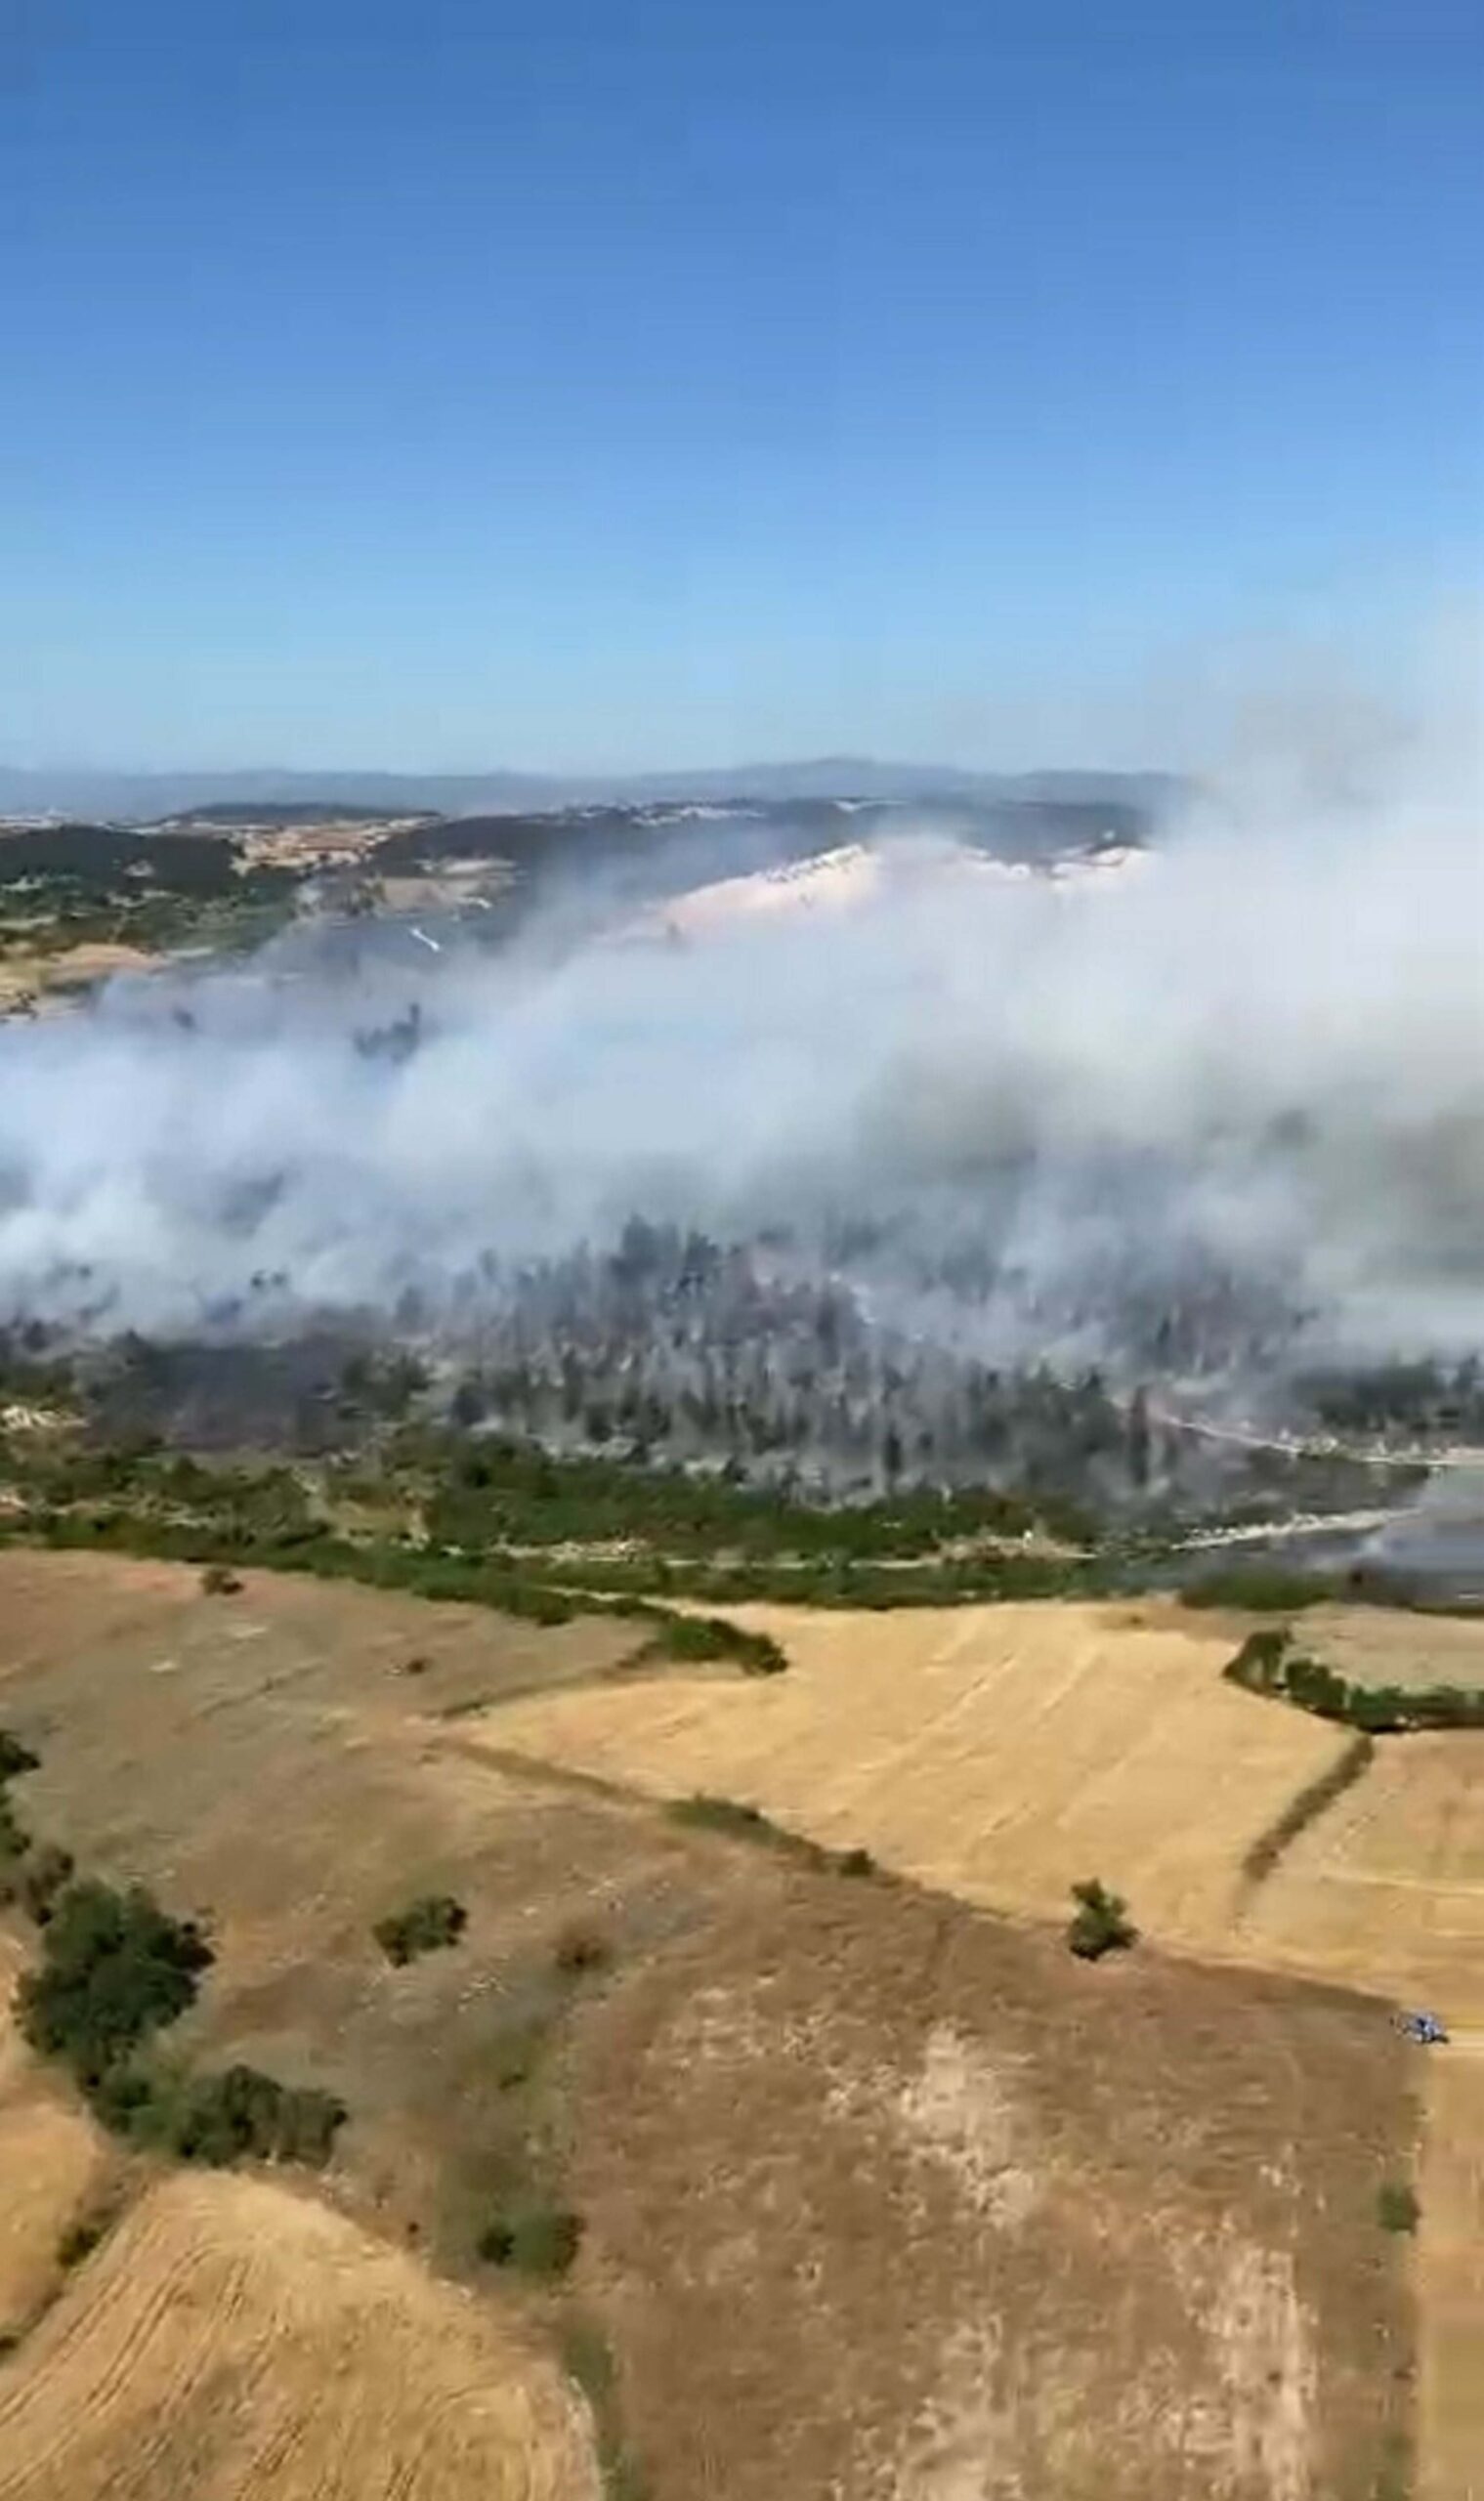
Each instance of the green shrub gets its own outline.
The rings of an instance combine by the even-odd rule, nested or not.
[[[72,1877],[75,1864],[70,1853],[57,1844],[45,1844],[36,1847],[21,1864],[17,1886],[17,1897],[29,1918],[39,1927],[45,1927],[51,1920],[60,1894]]]
[[[749,1631],[722,1617],[694,1615],[656,1610],[651,1618],[656,1627],[651,1647],[677,1663],[727,1661],[740,1665],[745,1674],[770,1675],[784,1672],[788,1663],[784,1652],[771,1636]]]
[[[718,1832],[733,1838],[765,1841],[778,1838],[778,1831],[756,1806],[706,1793],[697,1793],[689,1798],[671,1802],[667,1809],[670,1819],[684,1826]]]
[[[85,2216],[73,2222],[60,2236],[57,2246],[57,2262],[65,2270],[70,2270],[85,2261],[101,2243],[107,2229],[106,2220],[100,2216]]]
[[[21,2032],[42,2055],[63,2058],[84,2082],[101,2077],[156,2030],[174,2020],[193,2003],[199,1975],[212,1965],[213,1953],[197,1924],[170,1919],[142,1886],[121,1894],[103,1883],[73,1884],[62,1894],[45,1929],[42,1967],[22,1977],[16,1998]]]
[[[1284,1658],[1293,1638],[1287,1628],[1258,1630],[1249,1634],[1223,1671],[1223,1676],[1249,1690],[1271,1691],[1279,1685]]]
[[[1382,2228],[1395,2233],[1410,2233],[1416,2230],[1420,2219],[1420,2205],[1411,2183],[1389,2181],[1381,2183],[1377,2200],[1378,2219]]]
[[[0,1783],[39,1767],[40,1758],[21,1740],[8,1730],[0,1728]]]
[[[402,1968],[426,1952],[453,1946],[467,1926],[467,1910],[450,1895],[426,1895],[415,1900],[400,1913],[390,1915],[375,1923],[372,1933],[390,1963]]]
[[[1291,1633],[1285,1629],[1251,1633],[1222,1671],[1224,1677],[1250,1691],[1286,1702],[1312,1715],[1376,1735],[1414,1729],[1440,1729],[1484,1726],[1484,1689],[1445,1686],[1411,1688],[1352,1683],[1326,1663],[1293,1650]]]
[[[30,1845],[30,1837],[16,1817],[6,1790],[0,1787],[0,1864],[19,1861],[23,1858]]]
[[[665,1811],[670,1820],[684,1827],[713,1832],[729,1839],[746,1841],[771,1849],[816,1872],[835,1872],[849,1878],[864,1878],[876,1874],[876,1863],[869,1850],[856,1846],[836,1853],[808,1838],[779,1825],[756,1806],[711,1794],[697,1793],[688,1798],[669,1802]]]
[[[114,2134],[185,2160],[221,2167],[245,2159],[273,2160],[320,2167],[328,2159],[337,2131],[348,2116],[344,2103],[316,2088],[290,2088],[245,2063],[194,2076],[146,2069],[125,2060],[106,2070],[88,2089],[89,2102],[100,2122]]]
[[[1326,1576],[1305,1574],[1263,1564],[1224,1566],[1188,1585],[1181,1592],[1181,1604],[1191,1608],[1214,1608],[1262,1613],[1297,1613],[1336,1594],[1336,1583]]]
[[[112,2134],[164,2149],[169,2143],[173,2105],[157,2080],[126,2060],[110,2065],[95,2076],[83,2080],[89,2105],[98,2121]]]
[[[193,2078],[184,2092],[170,2130],[171,2148],[185,2159],[222,2166],[246,2158],[301,2162],[318,2168],[328,2158],[335,2134],[347,2117],[346,2106],[333,2097],[312,2088],[289,2089],[269,2075],[239,2061],[222,2072]]]
[[[567,2272],[575,2258],[582,2235],[581,2219],[569,2209],[536,2203],[497,2214],[483,2230],[477,2244],[478,2256],[486,2263],[540,2277],[557,2277]]]
[[[1122,1897],[1107,1890],[1099,1880],[1090,1879],[1073,1886],[1072,1892],[1077,1908],[1067,1929],[1067,1942],[1074,1955],[1092,1962],[1111,1952],[1129,1949],[1137,1940],[1138,1931],[1127,1916],[1127,1905]]]

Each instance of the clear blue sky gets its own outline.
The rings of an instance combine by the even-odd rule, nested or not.
[[[1484,12],[1470,0],[1110,0],[1003,6],[984,0],[0,0],[0,760],[144,764],[615,767],[849,749],[1014,765],[1117,755],[1124,698],[1202,652],[1320,619],[1382,656],[1417,610],[1477,578],[1484,536]]]

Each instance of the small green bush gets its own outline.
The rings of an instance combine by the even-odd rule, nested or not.
[[[785,1653],[771,1636],[748,1631],[723,1617],[681,1614],[656,1609],[652,1617],[655,1627],[651,1647],[676,1663],[730,1662],[738,1664],[745,1674],[764,1676],[785,1672],[787,1665]]]
[[[1122,1897],[1107,1890],[1099,1880],[1088,1879],[1071,1887],[1077,1908],[1067,1929],[1068,1948],[1081,1960],[1095,1961],[1112,1951],[1128,1950],[1137,1940],[1138,1931],[1127,1916],[1127,1905]]]
[[[56,1844],[44,1844],[35,1848],[21,1864],[17,1886],[17,1897],[28,1917],[39,1927],[45,1927],[51,1920],[60,1894],[72,1877],[75,1865],[71,1853]]]
[[[183,2158],[223,2167],[244,2158],[290,2161],[320,2167],[329,2156],[335,2134],[348,2116],[344,2103],[314,2088],[286,2089],[275,2078],[239,2061],[224,2071],[195,2078],[186,2088],[170,2128],[170,2148]]]
[[[749,1804],[706,1793],[697,1793],[689,1798],[671,1802],[667,1809],[670,1819],[684,1826],[717,1832],[732,1837],[765,1842],[776,1837],[777,1830],[759,1809]]]
[[[0,1729],[0,1783],[39,1767],[40,1758],[9,1730]]]
[[[582,2234],[582,2220],[571,2210],[539,2203],[496,2215],[484,2229],[477,2244],[478,2255],[485,2263],[540,2277],[557,2277],[567,2272],[576,2256]]]
[[[1297,1613],[1338,1593],[1334,1579],[1258,1564],[1239,1564],[1220,1567],[1183,1589],[1179,1601],[1186,1607],[1200,1609],[1227,1609],[1258,1613]]]
[[[430,1895],[417,1898],[400,1913],[387,1916],[374,1925],[372,1934],[389,1961],[401,1968],[427,1952],[454,1945],[467,1926],[467,1910],[450,1895]]]
[[[0,1788],[0,1864],[19,1861],[23,1858],[30,1845],[30,1837],[16,1816],[5,1788]]]
[[[684,1827],[713,1832],[726,1838],[750,1842],[775,1851],[804,1867],[820,1873],[831,1872],[859,1880],[878,1872],[870,1851],[858,1846],[836,1853],[808,1838],[776,1823],[760,1809],[748,1803],[706,1793],[695,1793],[690,1798],[670,1801],[665,1810],[670,1820]]]
[[[1377,2198],[1378,2219],[1382,2228],[1395,2233],[1413,2233],[1420,2221],[1420,2207],[1416,2192],[1409,2183],[1389,2181],[1381,2184]]]
[[[65,2270],[69,2270],[84,2262],[100,2244],[108,2226],[103,2217],[80,2217],[60,2235],[57,2247],[57,2262]]]

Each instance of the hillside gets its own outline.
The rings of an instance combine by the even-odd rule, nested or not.
[[[1245,1836],[1331,1739],[1293,1715],[1220,1685],[1214,1631],[1104,1617],[1093,1672],[1090,1611],[935,1614],[938,1665],[911,1651],[918,1618],[829,1617],[813,1653],[809,1617],[789,1617],[790,1672],[758,1685],[724,1665],[638,1671],[624,1625],[513,1626],[485,1611],[258,1575],[224,1598],[183,1567],[12,1550],[0,1555],[0,1717],[42,1759],[15,1788],[28,1829],[209,1924],[218,1959],[170,2054],[195,2067],[236,2059],[341,2095],[351,2111],[327,2172],[177,2175],[132,2156],[97,2250],[49,2287],[0,2375],[0,2494],[255,2501],[488,2493],[589,2501],[596,2452],[613,2500],[822,2501],[834,2492],[948,2501],[996,2485],[1039,2501],[1304,2501],[1397,2492],[1410,2431],[1413,2293],[1398,2242],[1376,2225],[1378,2187],[1412,2165],[1415,2066],[1374,2001],[1296,1978],[1172,1958],[1187,1895],[1211,1934]],[[922,1777],[955,1758],[937,1822],[968,1869],[976,1831],[1007,1869],[1021,1857],[1004,1816],[1040,1810],[1044,1911],[1093,1849],[1129,1886],[1148,1940],[1115,1966],[1078,1963],[1052,1925],[996,1918],[955,1896],[952,1848],[937,1847],[930,1888],[672,1814],[667,1802],[704,1774],[808,1812],[807,1778],[827,1782],[829,1842],[892,1845],[882,1808],[911,1817],[915,1717]],[[1231,1810],[1181,1827],[1163,1887],[1150,1839],[1162,1725],[1183,1680],[1191,1691],[1168,1724],[1184,1746],[1208,1708],[1262,1729],[1269,1794],[1230,1767]],[[546,2203],[579,2219],[571,2269],[534,2275],[480,2258],[492,2222]],[[373,1924],[420,1894],[456,1896],[468,1923],[455,1945],[398,1970],[375,1943]],[[706,1761],[644,1751],[647,1730],[710,1720]],[[624,1718],[630,1757],[584,1767],[582,1735]],[[1038,1688],[1052,1711],[1039,1755],[995,1738],[1035,1713]],[[1069,1778],[1064,1759],[1080,1718],[1104,1780]],[[51,2245],[82,2192],[75,2157],[60,2171]],[[831,1674],[860,1697],[808,1736]],[[21,2089],[65,2107],[64,2088],[21,2058]],[[1099,1734],[1098,1686],[1126,1732],[1122,1754]],[[1213,1722],[1208,1787],[1231,1732]],[[792,1759],[787,1800],[763,1761]]]

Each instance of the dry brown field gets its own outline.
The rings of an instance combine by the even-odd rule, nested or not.
[[[102,2246],[56,2279],[56,2236],[97,2184],[81,2170],[32,2239],[51,2268],[0,2376],[0,2494],[7,2501],[596,2501],[599,2445],[615,2501],[1397,2501],[1415,2402],[1411,2252],[1376,2225],[1377,2187],[1412,2164],[1420,2067],[1364,1995],[1188,1955],[1234,1925],[1234,1869],[1254,1832],[1334,1753],[1334,1733],[1220,1684],[1227,1632],[1161,1610],[978,1609],[960,1615],[773,1618],[795,1661],[786,1677],[616,1676],[634,1633],[609,1622],[539,1632],[468,1609],[258,1575],[229,1599],[173,1566],[0,1551],[0,1714],[44,1759],[15,1791],[25,1824],[114,1881],[145,1880],[171,1909],[209,1916],[219,1960],[170,2050],[215,2064],[234,2056],[341,2094],[353,2112],[325,2176],[129,2174]],[[701,1785],[749,1798],[832,1844],[867,1843],[899,1876],[860,1882],[670,1820],[657,1801]],[[584,2218],[576,2267],[553,2289],[478,2264],[478,2231],[514,2183],[537,2183]],[[1073,1876],[1097,1871],[1128,1891],[1150,1941],[1116,1965],[1078,1965],[1051,1924]],[[424,1889],[449,1889],[470,1912],[460,1946],[398,1972],[373,1945],[371,1921]],[[607,1967],[573,1978],[555,1950],[574,1918],[603,1937]],[[9,2089],[89,2125],[12,2043]],[[591,2417],[556,2365],[576,2353],[610,2391]]]

